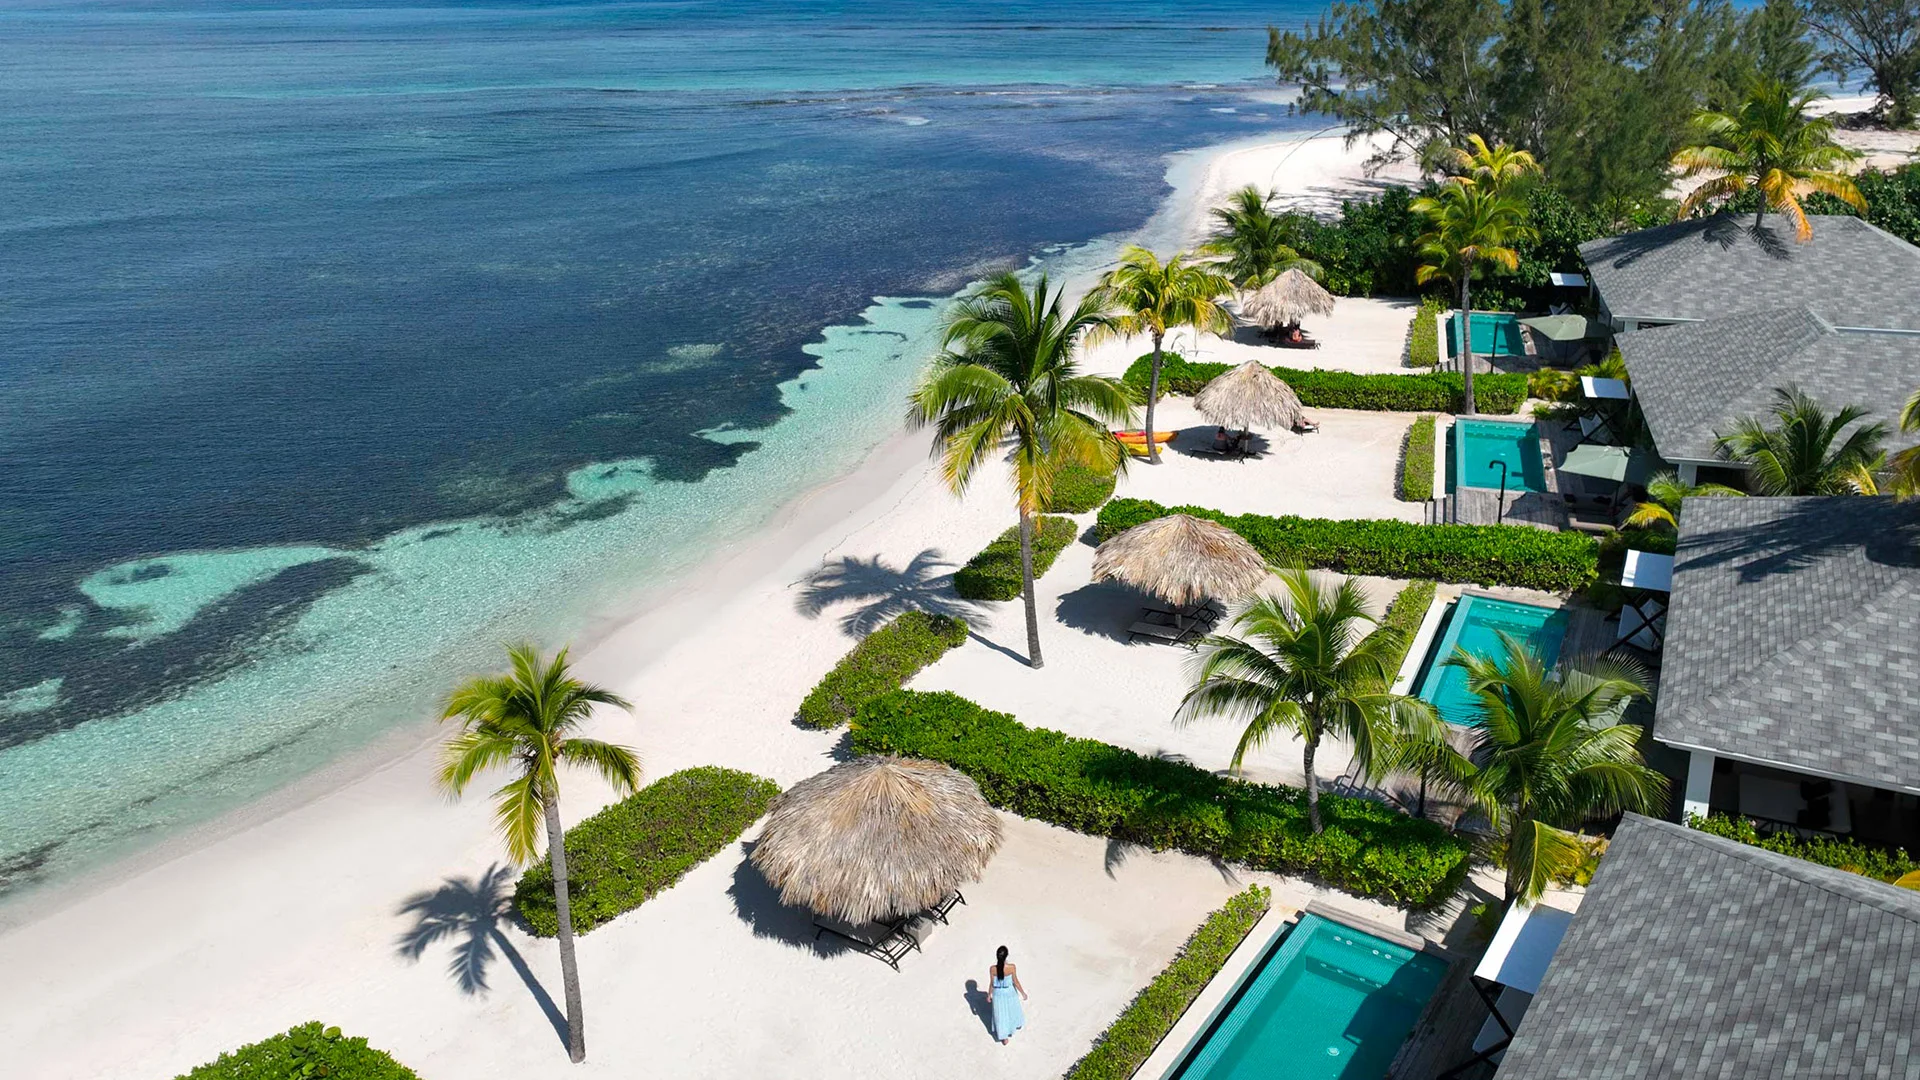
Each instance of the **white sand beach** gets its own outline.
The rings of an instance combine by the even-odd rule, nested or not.
[[[437,731],[425,716],[416,727],[305,786],[127,866],[11,913],[0,937],[0,1034],[8,1079],[169,1078],[222,1052],[315,1018],[364,1036],[430,1080],[595,1076],[1034,1077],[1059,1075],[1166,961],[1203,916],[1252,879],[1276,886],[1276,903],[1298,907],[1317,897],[1402,928],[1406,914],[1269,875],[1239,874],[1199,858],[1122,850],[1105,841],[1006,816],[1006,843],[962,908],[895,972],[864,955],[814,945],[805,915],[780,907],[736,844],[662,895],[580,940],[589,1061],[571,1067],[553,1018],[560,991],[556,950],[498,915],[510,887],[483,793],[450,805],[432,787]],[[635,712],[598,715],[595,734],[639,748],[649,779],[701,763],[746,769],[788,785],[832,765],[844,736],[797,728],[793,709],[870,622],[908,605],[958,608],[945,575],[1013,522],[1009,490],[997,475],[955,500],[926,464],[926,438],[901,434],[850,476],[815,492],[631,618],[601,629],[578,657],[579,672],[633,700]],[[1074,544],[1039,583],[1047,667],[1028,669],[1019,603],[965,607],[976,636],[921,676],[916,687],[953,689],[1024,720],[1222,769],[1234,739],[1226,725],[1177,728],[1169,720],[1184,684],[1185,651],[1123,641],[1137,596],[1089,582],[1092,546]],[[1394,500],[1394,468],[1409,415],[1321,412],[1319,434],[1274,436],[1267,456],[1235,463],[1170,451],[1161,467],[1135,467],[1120,493],[1243,511],[1420,520],[1421,507]],[[1246,182],[1270,183],[1308,202],[1368,187],[1358,167],[1370,149],[1327,137],[1194,154],[1176,206],[1190,238],[1214,197]],[[1307,353],[1209,339],[1197,349],[1203,359],[1386,370],[1398,366],[1411,306],[1350,299],[1312,328],[1326,347]],[[1029,1029],[1004,1048],[984,1030],[978,986],[997,944],[1010,946],[1032,997]],[[437,892],[425,908],[462,929],[408,961],[397,946],[420,920],[399,910],[413,895]],[[491,952],[483,987],[461,987],[447,965],[467,935]],[[565,819],[577,822],[611,795],[587,775],[567,776]],[[1250,763],[1255,776],[1298,779],[1296,749],[1274,745]],[[1094,351],[1089,366],[1116,373],[1144,347],[1134,340]],[[1184,399],[1161,409],[1160,427],[1203,427]],[[1337,752],[1323,757],[1323,778],[1345,767]],[[1392,585],[1369,583],[1383,605]]]

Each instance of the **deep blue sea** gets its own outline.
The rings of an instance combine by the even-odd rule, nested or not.
[[[606,598],[664,581],[800,492],[844,471],[894,429],[942,300],[987,270],[1094,258],[1161,204],[1168,152],[1320,122],[1275,106],[1261,66],[1267,22],[1302,22],[1320,6],[1303,0],[647,3],[0,2],[0,733],[0,891],[61,876],[258,796],[419,714],[454,674],[490,662],[502,637],[565,641]]]

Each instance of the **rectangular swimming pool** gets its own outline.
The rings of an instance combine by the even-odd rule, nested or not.
[[[1543,493],[1546,489],[1545,469],[1535,424],[1460,418],[1449,428],[1448,443],[1449,464],[1447,490],[1452,491],[1462,487],[1500,489],[1503,472],[1498,463],[1503,463],[1506,491]]]
[[[1447,966],[1440,960],[1312,914],[1304,914],[1260,966],[1174,1077],[1191,1080],[1380,1080],[1443,978]]]
[[[1471,313],[1472,341],[1473,350],[1477,355],[1514,356],[1527,354],[1518,314],[1503,312],[1476,312]],[[1448,357],[1458,357],[1460,341],[1459,313],[1456,309],[1448,317]]]
[[[1565,610],[1465,594],[1453,607],[1444,629],[1429,652],[1416,696],[1432,704],[1444,720],[1458,724],[1469,723],[1477,712],[1476,700],[1468,691],[1465,671],[1444,663],[1459,648],[1474,656],[1496,656],[1502,653],[1498,635],[1503,632],[1526,642],[1549,670],[1556,663],[1569,620]]]

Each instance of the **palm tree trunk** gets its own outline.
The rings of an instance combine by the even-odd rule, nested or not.
[[[1507,838],[1504,883],[1504,898],[1509,908],[1521,891],[1520,884],[1516,877],[1517,861],[1515,857],[1515,846],[1531,822],[1523,819],[1514,821]]]
[[[556,792],[545,800],[545,819],[558,921],[557,937],[560,953],[568,1032],[568,1047],[571,1062],[578,1063],[584,1060],[585,1053],[582,999],[570,917],[570,904],[564,838]]]
[[[1309,735],[1303,745],[1303,764],[1306,780],[1307,800],[1311,830],[1316,835],[1323,831],[1319,807],[1319,787],[1314,765],[1318,739],[1316,735]]]
[[[1461,276],[1461,348],[1463,383],[1463,415],[1471,416],[1476,414],[1477,410],[1474,387],[1473,356],[1471,347],[1470,294],[1471,262],[1463,262]]]
[[[1029,667],[1037,670],[1043,666],[1039,636],[1032,554],[1034,523],[1033,516],[1022,509],[1019,530],[1023,593],[1029,650]]]
[[[1158,445],[1154,438],[1155,409],[1163,357],[1162,345],[1163,334],[1156,331],[1153,335],[1153,348],[1150,375],[1149,393],[1145,413],[1145,429],[1149,463],[1158,464],[1160,460],[1160,453]]]
[[[1766,197],[1762,193],[1757,211],[1754,225],[1755,229],[1759,229],[1763,225],[1765,212],[1767,208]]]

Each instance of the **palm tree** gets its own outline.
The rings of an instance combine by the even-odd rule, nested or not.
[[[1810,240],[1813,228],[1799,199],[1815,191],[1831,195],[1865,212],[1867,202],[1841,168],[1860,155],[1834,142],[1832,118],[1806,116],[1807,106],[1825,96],[1814,90],[1799,90],[1776,80],[1757,80],[1734,112],[1702,111],[1693,120],[1697,143],[1681,148],[1672,159],[1684,177],[1709,176],[1682,199],[1677,214],[1684,218],[1702,204],[1727,199],[1751,189],[1762,196],[1754,224],[1760,226],[1769,207],[1787,215],[1793,223],[1798,241]]]
[[[1148,334],[1153,344],[1148,393],[1145,409],[1148,461],[1158,465],[1160,448],[1152,436],[1165,337],[1169,330],[1184,326],[1219,335],[1231,334],[1233,319],[1216,301],[1233,290],[1232,282],[1209,266],[1185,262],[1185,254],[1177,254],[1162,264],[1150,250],[1131,245],[1122,252],[1120,265],[1102,278],[1103,301],[1117,312],[1103,325],[1095,327],[1090,336],[1093,341],[1107,336]]]
[[[1116,380],[1080,373],[1074,355],[1083,336],[1106,323],[1105,299],[1097,290],[1081,300],[1071,314],[1063,313],[1063,292],[1051,291],[1044,275],[1028,290],[1009,272],[987,282],[959,301],[945,323],[943,355],[937,357],[912,395],[909,421],[914,427],[934,426],[945,479],[956,495],[964,492],[981,465],[995,455],[1010,451],[1017,506],[1030,667],[1042,667],[1032,568],[1033,518],[1047,502],[1059,470],[1070,463],[1107,471],[1125,467],[1125,450],[1107,425],[1132,421],[1132,395]]]
[[[1905,497],[1911,497],[1920,493],[1920,445],[1896,452],[1890,459],[1890,473],[1893,491]],[[1920,432],[1920,389],[1907,399],[1899,418],[1900,431],[1908,433]]]
[[[1304,257],[1298,252],[1299,240],[1293,219],[1271,211],[1271,195],[1250,184],[1234,192],[1225,204],[1210,211],[1217,224],[1200,251],[1221,258],[1220,266],[1237,287],[1246,290],[1258,289],[1289,269],[1298,269],[1317,280],[1325,274],[1320,264]]]
[[[1540,172],[1540,168],[1532,153],[1502,143],[1490,147],[1480,134],[1468,134],[1468,147],[1450,147],[1450,163],[1469,183],[1499,193]]]
[[[1850,432],[1844,430],[1866,417],[1868,410],[1850,405],[1831,415],[1814,399],[1792,386],[1774,390],[1776,401],[1770,412],[1777,424],[1770,428],[1753,416],[1739,420],[1731,434],[1716,436],[1716,447],[1723,457],[1749,465],[1753,483],[1759,494],[1771,496],[1877,494],[1874,474],[1886,463],[1881,445],[1888,432],[1885,423],[1861,423]]]
[[[1410,209],[1429,218],[1430,231],[1420,237],[1417,246],[1424,263],[1416,270],[1416,281],[1423,285],[1438,279],[1453,281],[1459,288],[1464,415],[1473,415],[1477,411],[1474,390],[1470,327],[1470,281],[1487,268],[1511,272],[1518,267],[1515,245],[1533,238],[1534,230],[1526,221],[1527,205],[1512,192],[1455,179],[1442,186],[1437,195],[1414,200]]]
[[[1667,471],[1652,477],[1647,484],[1648,499],[1637,504],[1624,523],[1627,527],[1677,532],[1677,520],[1684,498],[1700,496],[1735,497],[1745,495],[1740,490],[1714,483],[1690,484],[1680,479],[1675,472]]]
[[[1205,717],[1225,717],[1247,721],[1230,763],[1234,774],[1242,772],[1246,754],[1278,733],[1300,737],[1311,830],[1322,831],[1315,759],[1322,740],[1332,735],[1352,745],[1354,760],[1373,776],[1398,761],[1390,749],[1408,732],[1427,730],[1439,723],[1426,703],[1389,690],[1405,643],[1399,629],[1377,625],[1356,582],[1350,578],[1332,591],[1319,586],[1304,568],[1280,570],[1281,596],[1260,596],[1234,619],[1231,633],[1208,636],[1198,657],[1195,682],[1175,715],[1177,724]]]
[[[1486,815],[1496,834],[1495,851],[1505,870],[1505,898],[1532,902],[1554,878],[1572,873],[1588,856],[1575,830],[1585,821],[1631,811],[1653,814],[1665,801],[1666,779],[1643,762],[1638,746],[1644,729],[1622,719],[1631,700],[1647,693],[1640,673],[1630,665],[1599,661],[1586,665],[1565,664],[1552,675],[1524,642],[1502,633],[1499,654],[1479,657],[1458,649],[1446,662],[1464,670],[1478,709],[1466,726],[1469,747],[1455,775],[1464,795]]]
[[[499,765],[512,769],[513,777],[495,792],[495,821],[511,860],[520,866],[534,861],[543,823],[553,878],[571,1060],[577,1064],[585,1057],[584,1024],[570,913],[566,857],[559,805],[558,765],[564,764],[596,770],[619,794],[630,794],[637,786],[641,765],[630,749],[573,734],[597,704],[629,709],[628,702],[602,688],[571,677],[566,648],[547,661],[535,646],[524,644],[509,647],[510,672],[475,677],[455,689],[447,700],[443,719],[459,719],[462,730],[447,741],[437,782],[455,798],[461,795],[479,772]]]

